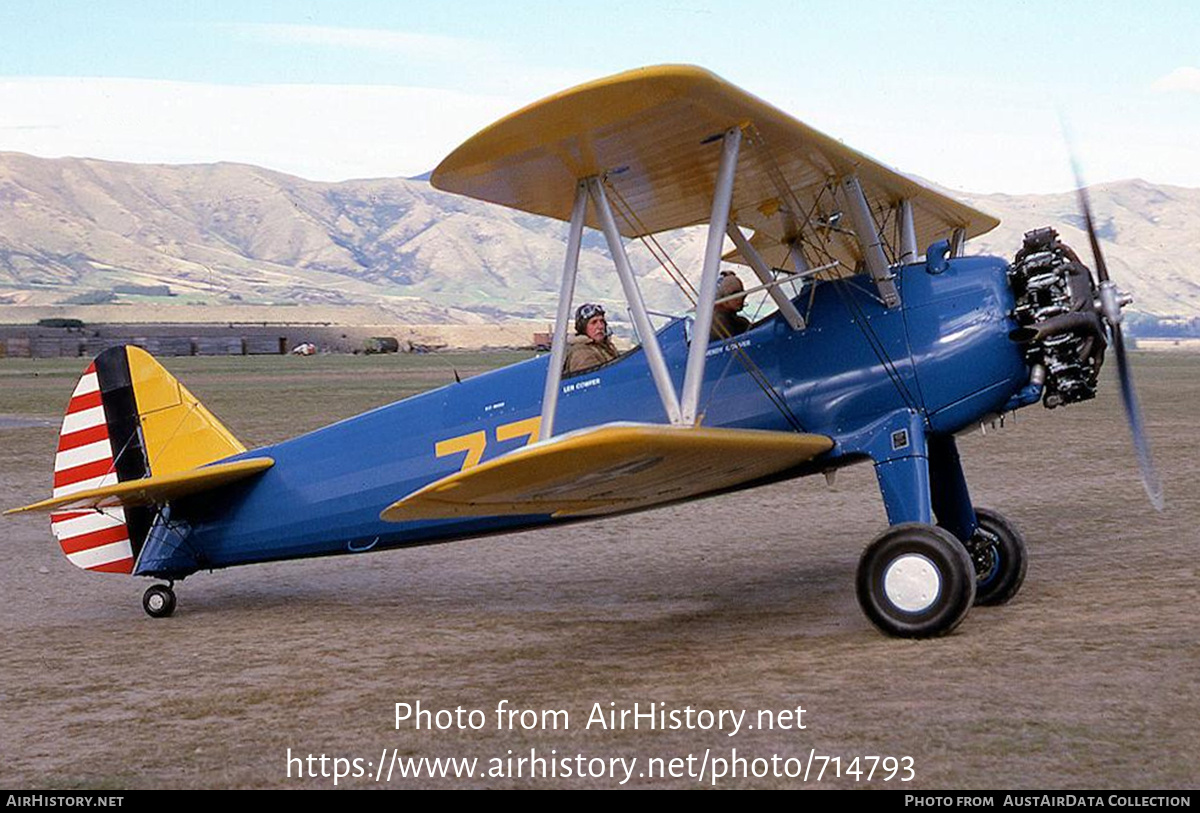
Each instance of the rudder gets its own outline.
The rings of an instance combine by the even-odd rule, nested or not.
[[[170,373],[145,351],[133,346],[118,346],[102,352],[85,371],[72,394],[62,426],[55,462],[53,498],[130,480],[190,470],[245,451],[245,447]],[[51,529],[69,560],[79,567],[95,571],[131,573],[156,512],[151,507],[114,507],[101,510],[65,511],[51,513]]]

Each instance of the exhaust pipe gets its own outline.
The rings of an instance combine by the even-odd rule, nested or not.
[[[1010,332],[1009,337],[1012,341],[1022,344],[1027,344],[1065,333],[1086,334],[1104,340],[1103,326],[1097,313],[1071,312],[1050,318],[1034,324],[1017,328]]]

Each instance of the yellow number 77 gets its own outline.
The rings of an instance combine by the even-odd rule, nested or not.
[[[438,458],[462,452],[466,452],[460,471],[464,471],[477,465],[481,460],[487,445],[486,430],[479,431],[437,442],[435,446],[435,453]],[[524,436],[526,445],[532,442],[540,430],[541,416],[536,416],[496,427],[496,440],[502,442]]]

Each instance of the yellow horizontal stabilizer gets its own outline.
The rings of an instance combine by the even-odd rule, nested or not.
[[[516,451],[436,481],[386,508],[380,518],[393,522],[480,516],[529,515],[606,515],[696,498],[786,471],[831,449],[834,441],[823,435],[739,429],[698,428],[639,424],[611,424],[561,435]]]
[[[119,505],[127,507],[159,504],[235,482],[266,470],[275,464],[273,459],[264,457],[208,466],[187,471],[132,480],[52,498],[26,506],[5,511],[5,515],[25,512],[87,509],[113,507]]]

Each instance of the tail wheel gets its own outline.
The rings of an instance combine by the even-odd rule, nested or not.
[[[971,543],[976,563],[986,562],[986,567],[978,568],[975,601],[977,605],[1003,605],[1016,595],[1023,583],[1027,568],[1027,550],[1023,537],[1015,525],[999,513],[985,508],[975,508],[979,531]]]
[[[165,585],[153,585],[146,590],[143,597],[143,605],[146,613],[155,618],[164,618],[172,615],[176,606],[176,597],[172,587]]]
[[[859,603],[867,617],[884,633],[898,637],[921,638],[944,635],[952,631],[966,616],[975,600],[976,574],[971,559],[962,543],[947,531],[930,525],[910,523],[892,527],[875,539],[864,552],[858,567],[857,588]]]

